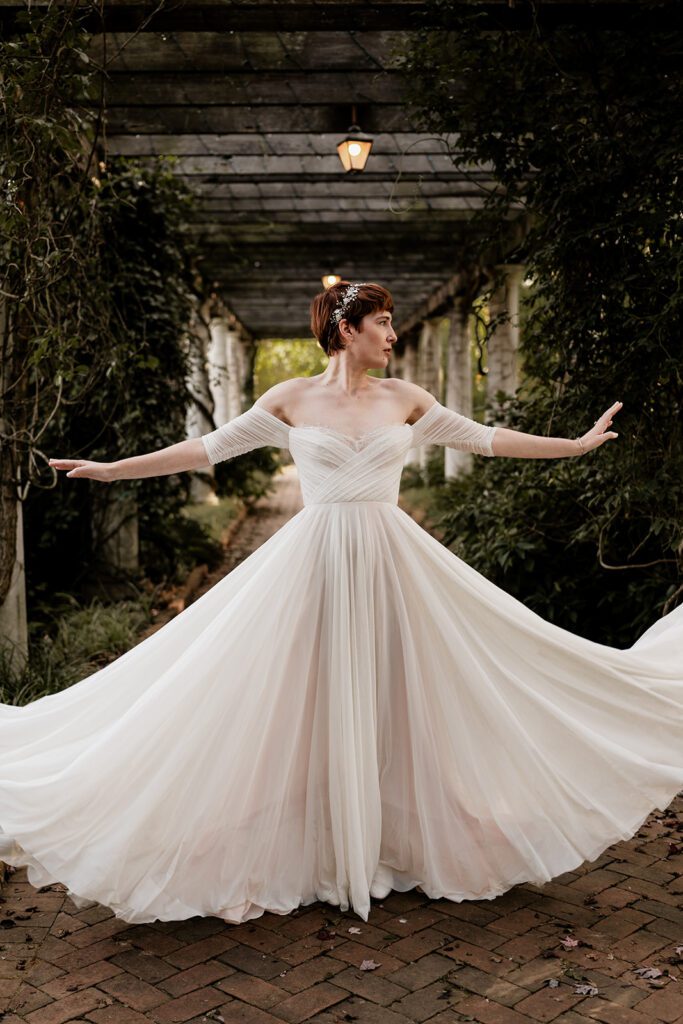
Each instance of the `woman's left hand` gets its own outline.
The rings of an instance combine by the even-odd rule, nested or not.
[[[581,437],[577,439],[581,450],[581,455],[601,445],[606,441],[618,437],[618,433],[608,430],[612,423],[614,417],[624,404],[619,401],[616,402],[600,416],[592,428]]]

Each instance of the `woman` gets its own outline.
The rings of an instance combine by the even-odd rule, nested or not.
[[[32,885],[61,880],[79,906],[96,899],[131,923],[213,915],[235,923],[323,899],[368,920],[371,898],[418,886],[431,898],[491,899],[521,881],[545,882],[633,834],[655,806],[664,809],[683,785],[683,606],[658,621],[627,651],[600,645],[550,624],[472,569],[425,532],[397,504],[400,476],[409,448],[440,443],[487,456],[546,458],[580,455],[612,439],[617,402],[579,439],[550,438],[477,423],[446,408],[414,383],[367,376],[367,370],[384,367],[395,339],[391,295],[379,285],[342,283],[314,298],[312,328],[330,360],[322,375],[278,383],[244,413],[202,437],[108,464],[79,460],[50,460],[69,476],[111,481],[199,469],[262,445],[289,447],[299,472],[305,506],[287,524],[177,618],[109,665],[64,691],[19,708],[0,705],[0,854],[9,863],[26,864]]]

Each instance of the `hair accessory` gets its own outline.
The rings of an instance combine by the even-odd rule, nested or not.
[[[332,312],[330,317],[331,321],[338,325],[348,307],[357,297],[359,288],[365,285],[367,282],[359,282],[348,286],[344,295],[337,303]]]

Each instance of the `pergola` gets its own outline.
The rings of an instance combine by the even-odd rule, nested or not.
[[[493,185],[486,167],[465,166],[457,157],[457,138],[436,138],[422,131],[406,99],[406,82],[399,58],[411,35],[423,27],[447,29],[449,17],[437,3],[411,0],[207,0],[105,0],[98,12],[94,5],[86,23],[93,34],[92,55],[104,69],[106,152],[148,160],[161,154],[175,157],[175,172],[198,197],[198,214],[190,229],[201,253],[202,270],[215,298],[203,317],[206,328],[205,360],[212,372],[204,395],[217,423],[240,411],[256,343],[274,337],[309,337],[309,303],[327,272],[358,281],[378,280],[392,291],[396,303],[395,320],[400,339],[388,372],[416,380],[460,411],[471,411],[469,350],[460,307],[465,290],[473,291],[471,267],[463,270],[461,254],[485,190]],[[487,17],[492,29],[512,31],[529,26],[532,16],[542,23],[581,22],[595,26],[618,25],[627,4],[616,0],[546,1],[533,6],[526,0],[463,0],[457,6]],[[513,319],[496,331],[488,346],[488,387],[510,391],[515,385],[517,333],[514,319],[521,268],[508,268],[508,282],[493,299],[494,313],[509,311]],[[364,131],[374,135],[373,149],[363,173],[346,174],[335,150],[354,116]],[[433,325],[449,314],[452,326],[446,373],[440,367]],[[8,29],[20,6],[16,0],[0,0],[0,19]],[[489,255],[491,267],[505,265],[506,241]],[[199,414],[189,431],[204,430],[207,421]],[[521,218],[511,222],[511,235],[525,229]],[[450,472],[455,470],[459,453],[449,452]],[[668,15],[654,7],[653,18]]]
[[[403,29],[352,28],[357,20],[343,3],[293,5],[263,5],[258,22],[237,12],[222,31],[187,31],[188,17],[166,18],[164,31],[144,31],[129,39],[125,31],[106,36],[109,65],[106,88],[108,151],[142,159],[163,153],[177,158],[175,171],[199,197],[198,219],[192,228],[202,254],[203,272],[249,334],[255,338],[309,336],[308,307],[326,272],[354,280],[380,280],[396,295],[398,322],[413,318],[435,290],[452,276],[471,211],[480,204],[487,176],[480,168],[455,167],[444,141],[419,132],[404,100],[405,83],[395,58],[407,35]],[[353,106],[360,126],[375,138],[365,171],[356,175],[344,172],[335,148],[351,123]],[[320,8],[347,9],[346,30],[337,10],[331,28],[320,27]],[[290,6],[294,24],[318,25],[314,28],[286,28]],[[397,8],[419,6],[394,4],[384,20],[391,24]]]

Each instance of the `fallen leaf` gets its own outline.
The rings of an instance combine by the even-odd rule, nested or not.
[[[361,934],[361,929],[356,927],[350,927],[348,930],[349,933],[354,934]]]
[[[365,971],[369,970],[373,970],[382,965],[373,961],[373,959],[361,961],[360,969]]]
[[[574,990],[573,990],[575,994],[584,995],[588,995],[593,996],[598,995],[599,989],[596,987],[589,984],[582,984],[575,986]]]
[[[634,969],[634,973],[639,975],[646,979],[652,979],[661,977],[663,972],[657,968],[651,967],[643,967]]]
[[[548,987],[553,988],[557,988],[560,984],[559,980],[552,978],[548,979],[547,978],[547,983]]]
[[[565,949],[570,949],[579,946],[579,940],[573,938],[567,935],[561,939],[561,943]]]

